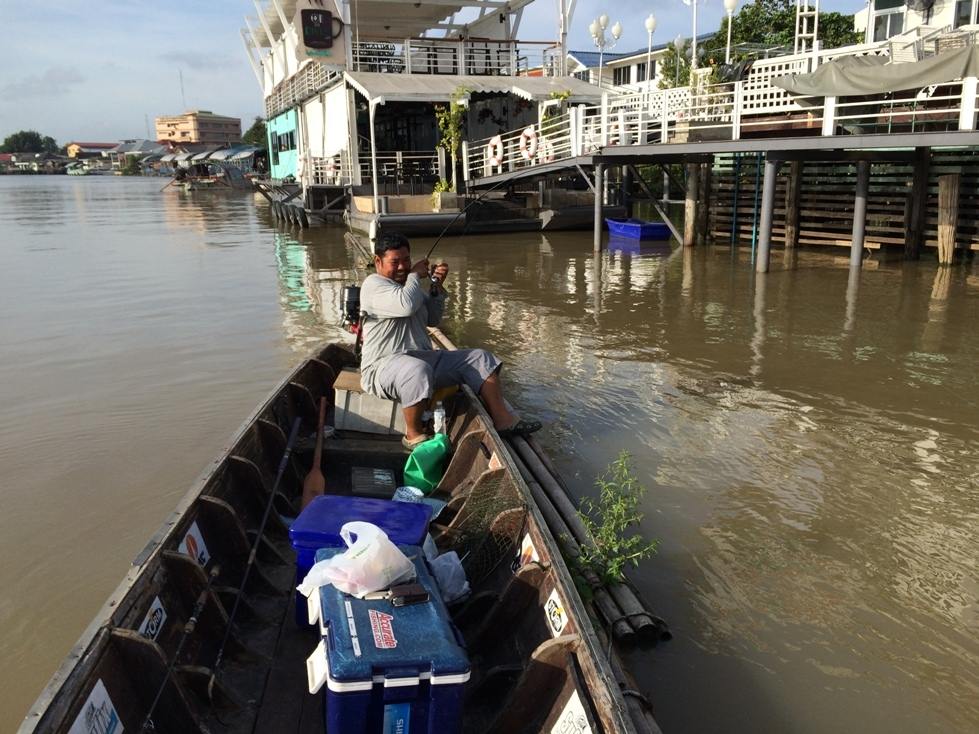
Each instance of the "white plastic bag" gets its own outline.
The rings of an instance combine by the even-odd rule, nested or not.
[[[357,597],[362,597],[368,593],[386,589],[395,584],[413,580],[415,572],[413,564],[388,538],[382,529],[370,523],[354,521],[341,526],[340,535],[348,547],[346,551],[327,560],[316,563],[297,589],[308,597],[314,588],[327,584],[333,584],[337,589]]]

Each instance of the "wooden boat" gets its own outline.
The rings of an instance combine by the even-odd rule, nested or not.
[[[605,218],[611,234],[641,240],[651,239],[664,240],[672,236],[668,227],[664,222],[654,222],[635,219],[620,220]]]
[[[320,396],[329,400],[328,424],[333,425],[334,381],[357,362],[347,348],[329,344],[301,363],[241,427],[152,538],[39,697],[21,726],[20,732],[112,731],[81,726],[114,723],[125,732],[323,732],[324,698],[308,694],[305,661],[319,641],[317,628],[298,626],[294,619],[295,557],[284,518],[295,517],[312,454],[301,445],[289,456],[290,431],[297,423],[306,443],[316,428]],[[586,610],[530,491],[477,399],[465,388],[444,400],[454,452],[435,494],[449,503],[430,530],[441,550],[457,549],[472,587],[471,598],[450,610],[468,652],[473,671],[463,690],[463,732],[654,732],[655,725],[635,723],[621,691],[628,688]],[[377,480],[388,473],[398,482],[407,455],[398,436],[337,431],[323,447],[327,493],[377,496],[394,488]]]

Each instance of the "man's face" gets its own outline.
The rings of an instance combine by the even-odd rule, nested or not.
[[[411,269],[411,262],[410,251],[406,246],[398,249],[390,249],[384,252],[383,257],[375,255],[375,269],[378,274],[402,284],[404,284]]]

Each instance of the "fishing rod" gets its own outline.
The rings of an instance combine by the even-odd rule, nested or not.
[[[428,260],[439,243],[448,231],[456,222],[464,214],[473,206],[478,203],[490,193],[509,181],[508,179],[503,179],[488,189],[462,209],[455,216],[443,229],[428,252],[425,259]]]
[[[224,637],[219,648],[215,662],[213,666],[208,684],[208,695],[213,698],[213,688],[217,674],[222,662],[227,643],[232,633],[234,623],[241,599],[251,571],[256,562],[258,547],[263,537],[264,532],[278,488],[284,474],[300,428],[301,418],[296,416],[282,457],[278,466],[276,475],[263,516],[257,531],[255,540],[249,553],[248,559],[232,610],[227,622]]]

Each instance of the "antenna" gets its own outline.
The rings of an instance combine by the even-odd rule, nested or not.
[[[186,100],[185,98],[183,78],[182,73],[182,69],[178,69],[179,76],[180,80],[180,85],[182,102],[183,108],[182,106],[183,112],[187,110]]]

